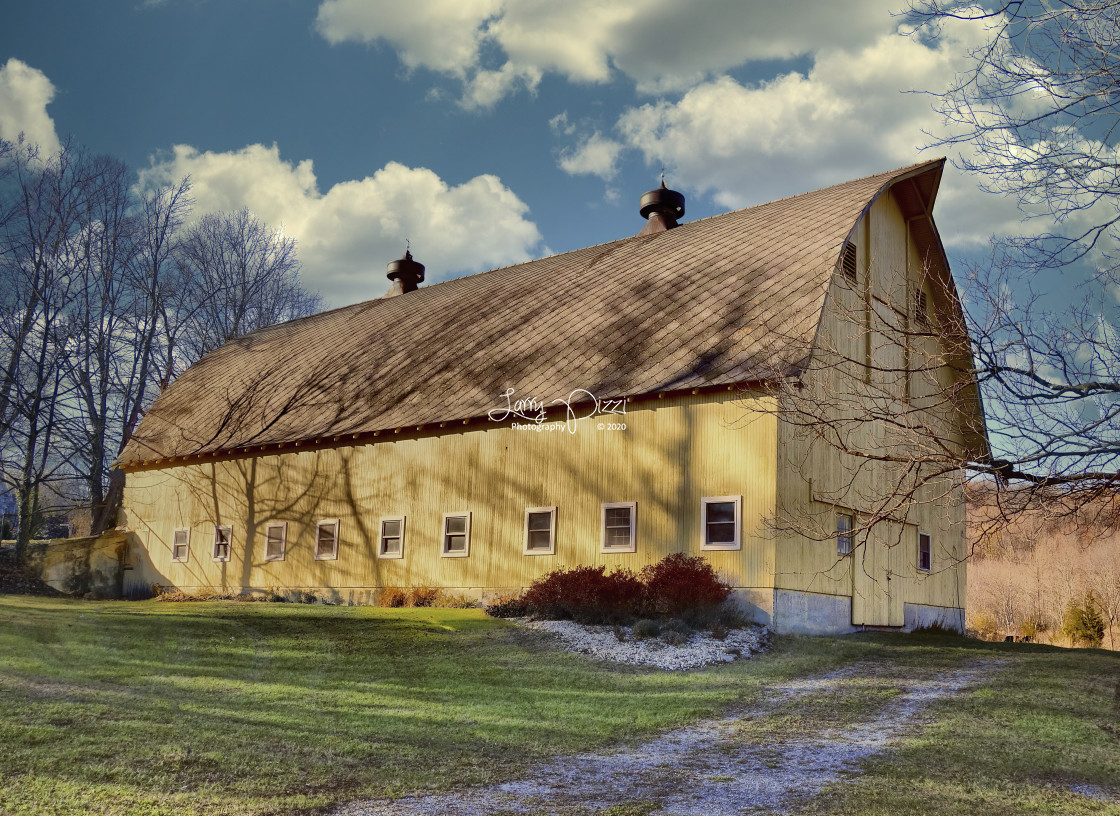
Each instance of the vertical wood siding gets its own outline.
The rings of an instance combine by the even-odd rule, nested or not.
[[[852,624],[901,626],[904,603],[963,608],[966,548],[962,486],[948,477],[922,489],[905,511],[905,523],[884,522],[875,527],[866,541],[856,535],[851,556],[840,557],[833,537],[836,510],[854,511],[859,525],[861,511],[895,490],[905,474],[898,465],[859,461],[783,422],[778,429],[778,486],[779,534],[776,546],[776,584],[777,588],[852,597]],[[914,291],[924,285],[935,311],[949,308],[946,297],[924,277],[924,261],[912,239],[902,212],[890,194],[880,197],[854,231],[861,279],[852,287],[840,274],[833,280],[818,339],[817,363],[806,377],[808,393],[837,420],[850,415],[856,424],[855,439],[865,450],[902,451],[907,444],[923,445],[922,439],[902,440],[886,428],[858,419],[859,400],[875,399],[881,410],[921,410],[927,426],[942,437],[964,445],[960,419],[938,394],[953,375],[949,351],[938,338],[912,338]],[[917,569],[918,531],[932,536],[932,564],[929,574]],[[862,365],[870,348],[871,370]]]
[[[700,554],[700,507],[703,496],[743,496],[743,545],[740,551],[701,553],[737,587],[773,587],[774,541],[766,521],[774,515],[777,421],[767,396],[730,392],[630,403],[624,416],[603,415],[578,420],[576,433],[470,426],[461,432],[393,439],[368,445],[268,455],[128,473],[125,502],[128,524],[147,545],[147,555],[133,570],[132,583],[158,583],[186,589],[320,589],[344,602],[371,602],[371,587],[428,585],[463,590],[521,588],[552,569],[588,563],[639,569],[673,552]],[[600,503],[636,501],[637,553],[600,553]],[[526,507],[557,506],[555,555],[523,555]],[[443,513],[471,512],[470,555],[465,558],[440,557]],[[402,559],[376,558],[380,518],[404,515],[407,520]],[[341,519],[338,560],[316,561],[313,556],[316,521]],[[287,549],[284,561],[265,561],[265,524],[287,521]],[[213,525],[232,525],[232,557],[227,563],[212,560]],[[182,526],[191,528],[190,557],[184,564],[170,561],[173,531]],[[597,430],[599,422],[626,422],[626,430]]]

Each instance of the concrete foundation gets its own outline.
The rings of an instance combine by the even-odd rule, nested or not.
[[[904,631],[911,631],[916,628],[938,624],[943,627],[956,631],[963,634],[965,630],[964,615],[964,610],[959,608],[933,606],[904,603]]]
[[[773,629],[780,634],[802,634],[813,635],[846,634],[859,630],[851,624],[851,597],[837,596],[778,589],[774,593],[774,616]]]

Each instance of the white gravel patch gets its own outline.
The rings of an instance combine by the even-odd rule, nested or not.
[[[669,645],[656,638],[640,640],[634,638],[632,627],[619,627],[624,638],[620,641],[613,627],[584,625],[568,621],[534,621],[523,618],[510,620],[527,627],[555,635],[566,649],[601,659],[627,664],[649,666],[671,671],[688,670],[715,663],[730,662],[764,651],[769,643],[769,632],[765,627],[755,626],[731,630],[725,640],[718,640],[703,632],[695,632],[686,643],[679,646]]]

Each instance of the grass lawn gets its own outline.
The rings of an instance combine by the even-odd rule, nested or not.
[[[898,749],[865,762],[862,773],[825,791],[804,812],[818,816],[837,814],[955,816],[966,814],[1009,816],[1013,814],[1120,814],[1120,653],[1097,650],[1068,650],[1048,646],[976,644],[974,648],[1004,660],[1004,669],[988,683],[974,688],[963,698],[939,705],[930,712],[934,720]]]
[[[721,711],[774,681],[822,671],[859,660],[889,662],[893,667],[945,665],[985,656],[1013,655],[1017,665],[956,708],[947,708],[890,765],[873,763],[867,775],[832,789],[819,805],[827,813],[869,812],[1028,812],[1051,788],[1077,782],[1115,785],[1120,778],[1120,745],[1112,703],[1120,659],[1107,653],[1007,647],[961,640],[887,636],[780,640],[772,655],[695,672],[669,673],[595,663],[587,658],[541,647],[539,637],[471,610],[398,610],[282,604],[95,602],[0,596],[0,814],[304,814],[344,800],[508,779],[533,760],[630,741]],[[988,802],[1007,799],[1024,807],[1000,811]],[[949,788],[944,809],[931,793],[937,786]],[[922,802],[918,810],[899,803]]]

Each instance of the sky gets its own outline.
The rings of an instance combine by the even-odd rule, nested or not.
[[[145,188],[191,175],[196,213],[245,207],[298,241],[304,281],[333,307],[381,296],[388,289],[385,264],[403,254],[406,239],[432,282],[634,235],[642,226],[637,200],[660,179],[687,195],[687,221],[954,153],[926,146],[945,131],[926,91],[943,89],[987,35],[981,23],[950,24],[936,41],[910,33],[897,0],[754,2],[750,0],[410,0],[406,2],[359,0],[40,0],[6,7],[0,34],[0,138],[27,137],[50,151],[66,138],[127,161]],[[980,192],[973,180],[949,166],[934,213],[952,261],[982,248],[989,235],[1021,230],[1016,202]]]

